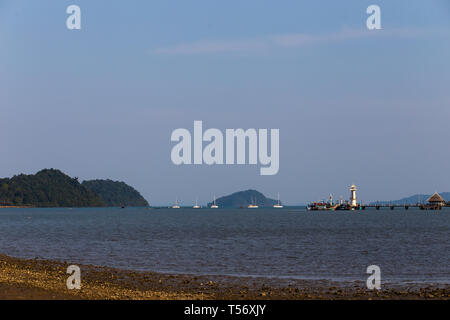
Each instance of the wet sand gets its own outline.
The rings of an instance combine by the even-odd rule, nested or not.
[[[0,299],[101,299],[140,300],[144,299],[159,300],[207,300],[216,299],[220,300],[237,299],[290,299],[374,299],[450,299],[450,285],[421,285],[415,284],[399,286],[391,286],[384,283],[381,291],[374,291],[366,290],[364,282],[354,282],[340,283],[328,281],[312,280],[279,279],[221,276],[209,276],[175,275],[147,272],[140,272],[88,265],[82,265],[75,262],[62,262],[38,259],[19,259],[0,255]],[[67,290],[66,281],[70,275],[66,273],[67,267],[72,264],[77,264],[81,269],[81,290]]]

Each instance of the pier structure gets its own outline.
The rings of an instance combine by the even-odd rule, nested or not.
[[[421,203],[409,204],[407,203],[403,204],[381,203],[363,204],[362,202],[358,203],[357,198],[356,191],[358,190],[355,184],[350,185],[350,199],[343,202],[342,195],[338,204],[333,203],[333,198],[330,193],[329,202],[326,202],[323,200],[319,202],[314,202],[307,206],[308,210],[318,211],[327,210],[364,210],[368,208],[374,208],[379,211],[382,208],[388,208],[393,211],[396,208],[402,208],[406,210],[410,208],[418,208],[422,210],[441,210],[441,208],[446,206],[450,206],[450,202],[447,203],[436,191],[430,198],[428,198],[426,203]]]
[[[411,207],[416,207],[422,210],[441,210],[442,207],[449,206],[450,202],[449,205],[436,191],[432,196],[427,199],[426,203],[406,204],[377,204],[367,205],[364,207],[374,207],[378,210],[384,207],[388,207],[392,210],[399,207],[408,210],[410,206]]]

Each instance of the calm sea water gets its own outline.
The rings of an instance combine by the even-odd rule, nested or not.
[[[308,279],[349,280],[367,280],[366,267],[374,264],[380,266],[383,281],[406,282],[450,283],[450,210],[435,211],[405,210],[369,210],[357,212],[311,213],[304,210],[244,209],[227,210],[223,209],[214,210],[126,208],[74,209],[63,208],[59,209],[0,209],[0,253],[17,257],[54,259],[87,264],[103,265],[127,269],[177,273],[243,275]]]

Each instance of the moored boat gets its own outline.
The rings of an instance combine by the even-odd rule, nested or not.
[[[280,200],[280,195],[278,192],[278,199],[277,204],[273,205],[273,208],[277,208],[279,209],[284,207],[285,206],[281,205]]]
[[[213,204],[209,207],[215,209],[219,208],[219,207],[216,203],[216,197],[214,196]]]
[[[253,200],[253,197],[252,199],[252,203],[248,205],[248,208],[254,209],[259,208],[257,204],[256,205],[256,201]]]
[[[200,207],[198,204],[198,199],[196,199],[195,205],[192,207],[195,209],[199,209]]]
[[[176,197],[176,202],[175,203],[171,208],[175,209],[179,209],[180,207],[178,204],[178,200]]]

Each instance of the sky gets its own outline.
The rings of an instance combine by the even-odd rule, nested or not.
[[[153,205],[173,204],[176,197],[181,204],[206,203],[217,197],[241,190],[255,189],[275,199],[278,191],[284,204],[300,204],[327,198],[330,193],[348,198],[350,184],[356,183],[361,201],[389,200],[420,193],[450,190],[450,18],[450,1],[380,1],[267,1],[263,0],[229,1],[105,1],[0,0],[0,98],[2,150],[0,161],[0,177],[9,177],[21,173],[32,174],[44,168],[56,168],[81,180],[98,178],[124,181],[137,189]],[[280,129],[280,169],[277,175],[260,176],[259,165],[173,165],[170,156],[174,144],[170,139],[173,130],[183,127],[193,132],[193,120],[202,120],[204,128],[233,129]],[[81,8],[81,30],[68,30],[66,8],[73,3]],[[374,3],[381,8],[381,30],[368,30],[366,8]]]

